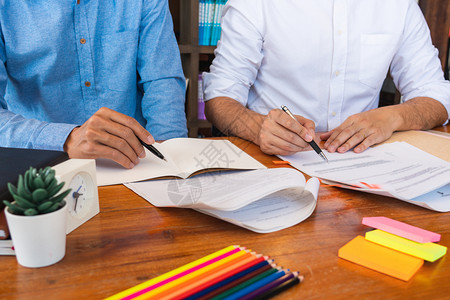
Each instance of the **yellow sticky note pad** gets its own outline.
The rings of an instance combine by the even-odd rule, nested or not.
[[[418,271],[423,264],[423,259],[417,258],[380,245],[369,241],[362,236],[358,236],[339,249],[338,256],[342,258],[363,266],[402,280],[407,281]]]
[[[380,230],[372,230],[374,231],[367,232],[365,236],[366,239],[373,242],[396,250],[414,256],[418,257],[430,262],[433,262],[445,255],[448,247],[433,243],[420,243]]]

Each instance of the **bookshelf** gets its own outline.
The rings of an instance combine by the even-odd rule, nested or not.
[[[208,121],[198,119],[198,75],[203,71],[207,71],[212,60],[215,46],[198,46],[199,32],[198,28],[199,18],[199,0],[169,0],[169,4],[174,22],[174,28],[178,41],[184,73],[186,77],[189,81],[186,98],[186,112],[188,132],[189,137],[207,136],[211,136],[211,125]]]

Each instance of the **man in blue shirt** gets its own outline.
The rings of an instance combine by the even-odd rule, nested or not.
[[[172,21],[166,0],[120,0],[112,1],[90,0],[74,0],[70,3],[58,0],[16,1],[0,1],[0,146],[5,147],[63,150],[72,158],[109,158],[130,169],[146,154],[137,137],[150,144],[156,141],[187,135],[184,107],[185,82],[176,41],[173,32]]]

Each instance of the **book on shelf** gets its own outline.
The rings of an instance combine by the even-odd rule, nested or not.
[[[200,120],[206,120],[205,111],[205,103],[203,99],[203,86],[202,88],[203,83],[202,74],[199,74],[198,79],[198,105],[197,118]]]
[[[133,169],[126,169],[119,165],[113,161],[104,159],[97,159],[97,182],[99,186],[118,184],[158,178],[165,177],[171,177],[186,178],[200,173],[226,169],[263,169],[267,168],[228,140],[218,140],[187,138],[175,138],[159,143],[152,144],[164,155],[165,160],[158,158],[146,149],[146,157],[142,159]]]
[[[221,20],[223,9],[227,1],[228,0],[199,0],[199,45],[206,46],[216,46],[221,34]]]
[[[145,199],[153,205],[159,207],[168,207],[189,208],[259,233],[268,233],[294,226],[309,217],[313,212],[316,206],[319,187],[319,182],[317,178],[312,178],[307,181],[302,173],[292,168],[272,168],[246,171],[235,171],[215,173],[207,173],[183,180],[177,179],[154,180],[124,184],[130,189]]]

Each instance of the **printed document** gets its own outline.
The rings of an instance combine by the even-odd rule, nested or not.
[[[349,151],[345,153],[330,153],[324,150],[329,162],[321,160],[314,151],[300,152],[290,156],[281,157],[290,162],[292,166],[311,176],[322,178],[324,182],[346,188],[393,197],[408,202],[434,210],[444,212],[450,211],[450,163],[438,158],[404,142],[396,142],[388,144],[384,144],[374,148],[370,148],[359,154]]]

